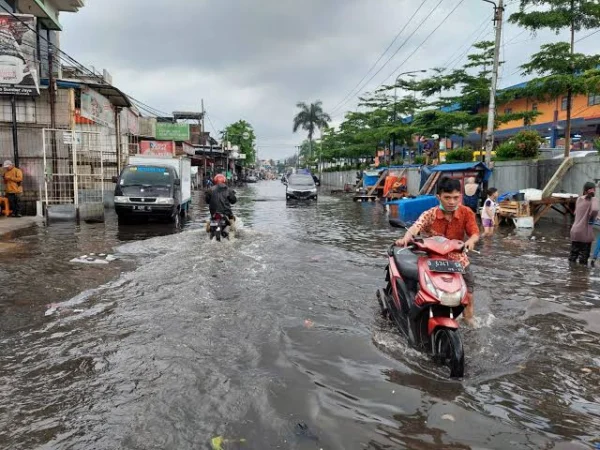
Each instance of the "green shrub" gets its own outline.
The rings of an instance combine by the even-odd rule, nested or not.
[[[522,159],[529,159],[536,158],[539,154],[539,147],[544,141],[536,131],[527,130],[519,132],[512,140],[516,146],[518,150],[519,154]]]
[[[516,145],[512,142],[506,142],[499,145],[496,149],[496,156],[494,159],[498,161],[505,161],[509,160],[520,159],[518,149]]]
[[[421,155],[417,155],[414,157],[413,164],[417,165],[421,165],[425,164],[426,160],[426,157]]]
[[[466,149],[459,149],[448,151],[446,155],[446,163],[467,162],[473,162],[473,150],[465,148]]]

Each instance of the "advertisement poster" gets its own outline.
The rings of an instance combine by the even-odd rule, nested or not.
[[[190,138],[190,133],[189,124],[170,123],[160,122],[156,122],[156,140],[175,141],[188,141]]]
[[[104,125],[114,129],[115,123],[115,113],[114,108],[108,99],[92,89],[85,87],[81,92],[81,116],[85,118],[93,121],[98,124]]]
[[[175,146],[173,141],[140,141],[140,154],[148,156],[175,156]]]
[[[15,14],[15,17],[3,12],[0,16],[0,94],[31,97],[39,95],[39,75],[36,62],[35,51],[37,47],[36,26],[36,18],[31,15]]]

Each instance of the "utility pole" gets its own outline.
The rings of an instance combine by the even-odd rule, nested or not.
[[[488,120],[486,138],[486,154],[485,161],[488,166],[491,162],[492,153],[494,142],[494,125],[496,113],[496,94],[498,78],[500,53],[502,30],[504,7],[504,0],[499,0],[497,5],[493,2],[489,0],[483,0],[494,5],[495,12],[494,17],[494,21],[496,29],[494,56],[494,61],[491,86],[490,91],[490,99],[488,115]]]

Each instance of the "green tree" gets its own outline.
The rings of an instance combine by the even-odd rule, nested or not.
[[[600,2],[596,0],[520,0],[520,10],[509,17],[510,21],[534,32],[543,29],[549,29],[558,32],[567,28],[570,32],[570,43],[559,43],[543,45],[538,53],[534,55],[531,62],[523,66],[524,74],[538,73],[541,77],[533,83],[533,89],[537,94],[547,98],[558,98],[566,93],[567,98],[565,140],[565,156],[569,156],[570,148],[571,120],[573,95],[581,93],[580,87],[584,84],[577,80],[584,71],[589,70],[589,63],[593,61],[581,54],[575,54],[575,36],[577,31],[600,27]],[[530,10],[530,6],[537,6],[541,9]],[[557,88],[566,89],[557,95]]]
[[[227,126],[225,130],[221,132],[222,139],[230,142],[231,144],[239,147],[240,153],[246,155],[246,159],[242,161],[244,165],[254,165],[256,158],[256,151],[255,147],[256,137],[253,128],[250,123],[244,120],[240,120]]]
[[[296,105],[300,110],[293,120],[293,132],[296,133],[301,128],[306,131],[307,131],[311,158],[313,154],[313,140],[315,133],[317,130],[326,128],[331,120],[331,117],[326,113],[323,110],[321,101],[317,101],[308,105],[304,102],[300,102]]]

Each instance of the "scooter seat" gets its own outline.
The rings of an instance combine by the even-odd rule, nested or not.
[[[417,255],[407,248],[394,248],[394,260],[400,273],[402,277],[412,280],[418,280],[418,267],[417,263],[420,255]]]

